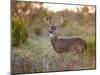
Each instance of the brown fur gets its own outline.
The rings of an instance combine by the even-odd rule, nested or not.
[[[73,50],[79,53],[84,51],[85,49],[86,51],[86,43],[83,39],[79,38],[64,38],[52,37],[51,39],[51,43],[55,51],[58,53],[69,52],[67,51]]]

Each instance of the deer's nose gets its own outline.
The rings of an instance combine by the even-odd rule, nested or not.
[[[52,31],[49,32],[52,33]]]

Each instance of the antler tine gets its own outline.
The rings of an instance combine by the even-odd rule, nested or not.
[[[64,22],[62,17],[60,17],[60,24],[58,25],[62,25],[63,23]]]
[[[50,26],[52,25],[45,19],[46,17],[45,18],[44,16],[43,21],[49,25]]]
[[[59,26],[63,24],[63,22],[64,22],[62,17],[61,16],[57,16],[57,21],[56,25]]]

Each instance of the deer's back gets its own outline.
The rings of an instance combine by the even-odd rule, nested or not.
[[[79,38],[56,38],[51,40],[52,45],[56,52],[60,53],[65,52],[72,50],[78,51],[82,50],[82,52],[85,48],[86,50],[86,43],[83,39]]]

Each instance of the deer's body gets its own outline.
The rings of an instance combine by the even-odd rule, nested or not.
[[[70,51],[75,51],[79,53],[84,51],[86,48],[86,43],[83,39],[79,38],[73,38],[75,37],[71,38],[61,38],[55,37],[51,37],[51,43],[54,49],[57,53],[69,52]]]
[[[44,20],[50,27],[49,26],[49,31],[50,35],[51,43],[55,51],[60,54],[64,52],[73,51],[74,51],[79,53],[84,51],[85,49],[86,51],[86,42],[82,39],[78,37],[66,38],[59,38],[57,35],[57,25],[61,25],[63,22],[63,18],[61,17],[57,17],[57,19],[56,19],[58,23],[55,22],[54,25],[51,25],[48,21],[44,19]],[[55,20],[55,19],[54,18],[54,20]],[[53,22],[54,22],[54,21],[53,20]]]
[[[53,25],[49,23],[49,22],[48,20],[44,19],[44,20],[50,27],[49,26],[50,40],[52,45],[55,51],[59,54],[61,62],[61,68],[63,69],[65,67],[64,62],[62,55],[62,53],[68,52],[71,51],[77,52],[79,55],[86,50],[86,46],[87,46],[85,41],[81,38],[77,37],[72,37],[66,38],[68,37],[64,38],[59,38],[57,35],[57,27],[58,25],[62,25],[63,21],[63,18],[58,16],[58,18],[57,16],[55,20],[55,15],[53,19],[51,18],[50,17],[51,21],[49,21],[52,22],[53,20],[54,24]],[[49,19],[48,17],[47,19]]]

